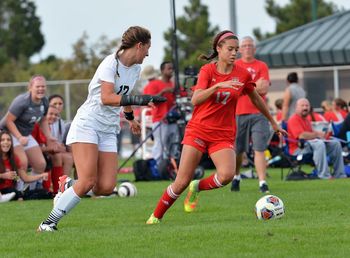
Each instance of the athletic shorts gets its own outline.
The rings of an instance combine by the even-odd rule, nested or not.
[[[230,149],[234,149],[234,145],[233,141],[227,139],[223,139],[219,141],[209,141],[204,139],[204,137],[200,137],[194,130],[186,130],[185,135],[183,139],[182,144],[189,145],[204,153],[208,152],[209,156],[210,155],[215,152],[220,150],[229,148]]]
[[[240,154],[244,152],[249,152],[249,145],[251,141],[252,147],[254,151],[258,151],[261,152],[265,151],[269,143],[269,140],[272,134],[271,132],[269,123],[265,116],[261,114],[249,114],[245,115],[240,115],[236,116],[237,127],[236,138],[236,153]]]
[[[28,144],[24,146],[23,145],[24,150],[27,150],[36,146],[39,146],[37,142],[33,137],[32,135],[29,135],[25,137],[29,138],[28,139]],[[12,134],[13,143],[13,147],[15,147],[21,145],[18,139],[13,135]]]
[[[73,143],[90,143],[98,145],[98,150],[104,152],[117,152],[117,133],[110,133],[98,131],[92,128],[79,119],[74,119],[70,127],[67,137],[66,144],[69,145]]]

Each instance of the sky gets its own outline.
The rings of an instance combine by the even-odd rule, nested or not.
[[[32,61],[35,62],[45,58],[51,54],[61,58],[67,58],[71,56],[72,52],[72,45],[86,32],[89,37],[89,43],[93,45],[102,35],[106,35],[108,39],[112,39],[119,38],[128,27],[136,25],[142,26],[150,30],[152,35],[152,45],[149,55],[144,61],[143,65],[152,65],[158,68],[162,60],[166,43],[162,34],[172,26],[171,5],[171,0],[129,0],[125,1],[119,0],[31,0],[36,4],[37,10],[36,14],[40,18],[42,23],[41,30],[45,38],[45,44],[40,53],[33,56]],[[236,34],[240,37],[252,35],[253,28],[259,27],[262,32],[270,32],[274,31],[275,25],[273,19],[269,17],[264,8],[265,0],[236,0],[237,28]],[[229,4],[229,0],[201,0],[202,4],[207,5],[209,12],[209,19],[212,26],[218,25],[221,30],[230,29]],[[189,0],[175,0],[175,4],[176,16],[180,16],[184,13],[183,8],[189,5]],[[346,9],[350,10],[350,0],[326,0]],[[275,0],[279,5],[283,5],[289,2],[288,0]]]

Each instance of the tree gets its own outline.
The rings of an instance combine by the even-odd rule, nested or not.
[[[199,68],[203,63],[197,60],[198,56],[203,53],[207,53],[210,48],[209,45],[211,43],[213,36],[217,33],[219,29],[217,26],[211,27],[209,20],[208,6],[202,5],[200,0],[190,0],[190,5],[184,7],[185,14],[181,17],[176,18],[177,28],[178,55],[179,59],[179,68],[181,72],[186,66],[193,66]],[[172,48],[173,28],[169,28],[164,34],[164,37],[168,44],[165,48],[165,55],[164,60],[172,60]]]
[[[41,23],[39,18],[35,15],[36,9],[34,3],[29,0],[1,0],[0,5],[0,66],[6,62],[13,61],[18,62],[21,58],[28,59],[34,54],[40,51],[44,44],[44,37],[40,30]]]
[[[275,32],[271,33],[267,33],[263,34],[260,30],[260,28],[255,28],[253,32],[255,36],[258,40],[262,40],[292,29],[299,26],[303,25],[312,21],[312,0],[290,0],[290,3],[284,6],[277,5],[274,0],[266,0],[266,4],[265,8],[268,14],[274,19],[276,23],[276,27]],[[323,0],[317,0],[317,17],[320,18],[328,16],[338,11],[338,7],[332,3],[327,3]]]

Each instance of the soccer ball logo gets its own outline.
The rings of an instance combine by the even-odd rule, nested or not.
[[[261,197],[257,202],[255,206],[255,213],[257,218],[261,220],[267,220],[279,218],[283,216],[285,212],[284,207],[284,205],[282,201],[279,197],[272,195],[268,195]]]

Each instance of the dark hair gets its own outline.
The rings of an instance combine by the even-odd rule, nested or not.
[[[343,110],[348,111],[348,107],[346,101],[342,100],[344,99],[339,98],[335,98],[334,101],[336,105],[337,106],[341,108]]]
[[[203,54],[202,54],[197,58],[200,60],[204,60],[209,61],[213,59],[218,56],[218,54],[217,49],[216,51],[217,46],[221,47],[223,43],[224,43],[226,39],[234,39],[238,40],[238,37],[233,34],[234,33],[229,30],[224,30],[216,35],[213,40],[212,48],[213,52],[211,55],[207,56]],[[232,33],[233,35],[228,36],[223,39],[219,42],[219,39],[226,33]]]
[[[11,135],[8,131],[4,130],[3,130],[1,131],[0,132],[0,140],[2,137],[2,135],[6,134],[10,136],[11,142],[11,146],[7,154],[7,157],[10,163],[11,167],[12,170],[17,171],[17,165],[16,165],[14,152],[13,145],[13,140]],[[4,173],[6,171],[3,159],[2,158],[3,153],[1,147],[0,150],[0,159],[1,157],[0,166],[0,173]]]
[[[290,83],[297,83],[298,81],[298,76],[296,72],[291,72],[293,73],[289,73],[287,76],[287,81]]]
[[[118,67],[119,63],[118,59],[119,53],[123,50],[125,50],[131,48],[137,44],[138,43],[147,44],[149,43],[151,39],[151,35],[150,31],[142,27],[138,26],[134,26],[130,27],[123,33],[121,41],[121,45],[117,51],[115,56],[117,63],[117,71],[116,71],[118,78],[119,76]]]
[[[166,64],[172,64],[172,62],[168,61],[163,61],[160,66],[160,71],[163,71],[165,68]]]
[[[281,98],[277,99],[276,98],[274,105],[275,103],[275,107],[279,109],[282,109],[283,101],[283,99]]]
[[[60,98],[64,103],[64,100],[62,96],[58,94],[52,94],[54,95],[50,95],[48,99],[49,99],[49,103],[50,103],[52,99],[56,98]]]
[[[313,107],[314,106],[310,105],[309,115],[310,115],[312,123],[313,122],[317,121],[316,120]]]

